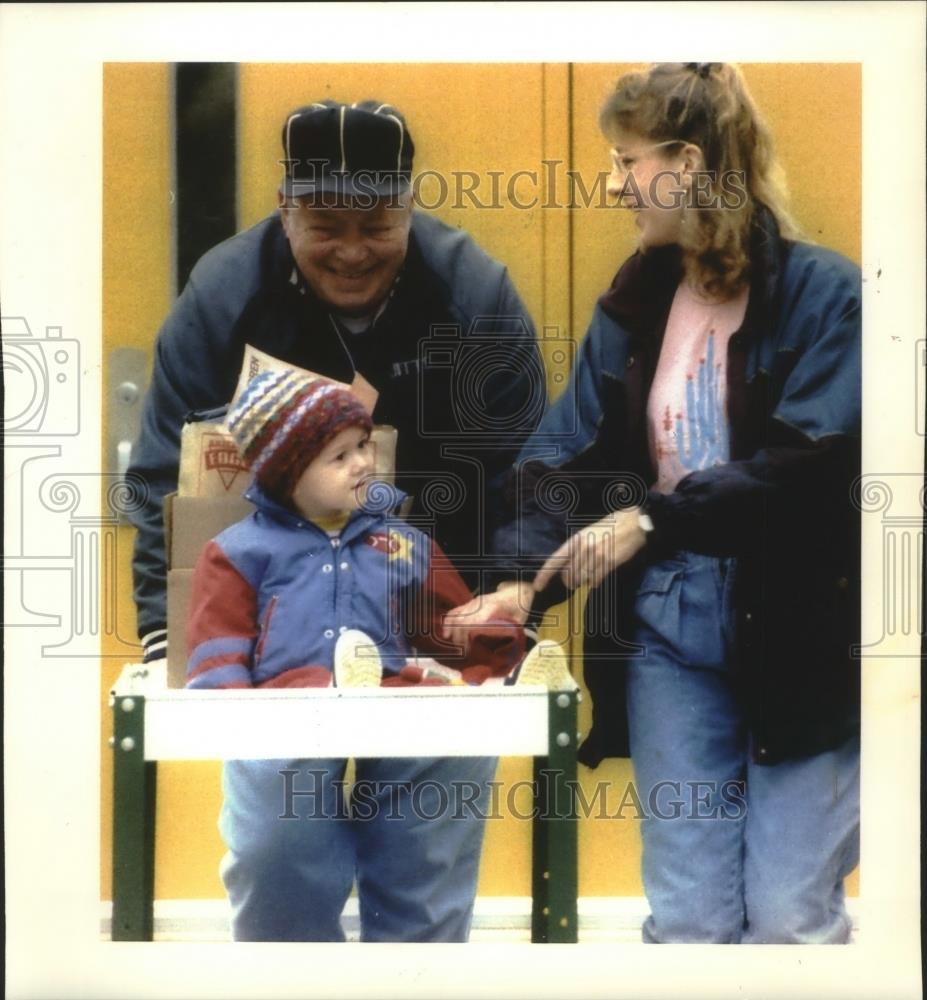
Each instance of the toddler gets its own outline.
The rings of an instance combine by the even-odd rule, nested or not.
[[[257,375],[229,413],[227,424],[255,478],[247,495],[257,510],[207,544],[196,565],[188,626],[188,688],[267,688],[450,683],[475,683],[517,676],[525,683],[547,683],[550,672],[568,675],[564,657],[540,642],[521,664],[525,643],[523,628],[510,621],[492,621],[473,630],[465,651],[441,639],[443,616],[472,596],[456,571],[432,539],[390,513],[402,499],[400,491],[372,480],[371,418],[348,389],[290,371]],[[345,759],[226,761],[223,770],[223,805],[218,826],[228,850],[219,869],[231,903],[233,937],[240,941],[344,941],[340,915],[356,881],[363,941],[467,941],[485,822],[496,764],[493,757],[358,759],[351,801],[364,800],[365,812],[360,816],[345,796]],[[414,653],[439,661],[429,671],[407,662]],[[467,794],[466,810],[453,804],[461,789]]]
[[[252,380],[228,416],[227,425],[255,479],[246,496],[257,508],[253,514],[227,529],[206,546],[196,565],[187,631],[189,688],[327,686],[331,683],[354,685],[382,684],[447,683],[450,678],[472,684],[510,674],[524,654],[524,631],[512,621],[495,621],[473,633],[465,652],[440,638],[444,613],[471,598],[468,588],[435,541],[390,513],[403,498],[399,490],[375,481],[370,416],[350,391],[327,381],[290,372],[264,373]],[[408,667],[405,663],[416,652],[454,669]]]

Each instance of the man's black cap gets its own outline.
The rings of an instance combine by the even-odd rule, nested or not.
[[[414,145],[402,114],[390,104],[367,100],[349,105],[325,99],[298,109],[287,116],[282,133],[285,175],[281,191],[291,198],[327,192],[350,197],[395,195],[410,190]]]

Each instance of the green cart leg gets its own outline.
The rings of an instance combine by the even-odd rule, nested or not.
[[[139,696],[116,697],[114,703],[113,887],[112,941],[150,941],[153,937],[154,843],[156,781],[156,764],[144,760],[144,698]]]
[[[578,939],[577,898],[577,829],[575,805],[577,730],[577,692],[551,692],[549,696],[549,752],[547,758],[535,758],[534,771],[536,815],[532,833],[532,941],[539,943],[576,943]]]

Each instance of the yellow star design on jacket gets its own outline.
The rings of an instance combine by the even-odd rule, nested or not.
[[[403,534],[397,530],[391,530],[389,533],[389,543],[388,547],[389,551],[388,559],[391,561],[401,559],[411,563],[412,559],[412,551],[413,541],[412,537]]]

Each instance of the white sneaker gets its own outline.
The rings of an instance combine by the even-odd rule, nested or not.
[[[334,685],[338,688],[364,688],[380,686],[383,671],[382,664],[376,645],[371,638],[360,630],[349,630],[341,634],[337,641],[334,652]]]
[[[564,691],[576,691],[579,686],[570,673],[567,657],[561,645],[551,640],[542,640],[531,649],[521,664],[515,683],[519,685],[529,685],[546,687],[551,690]]]

